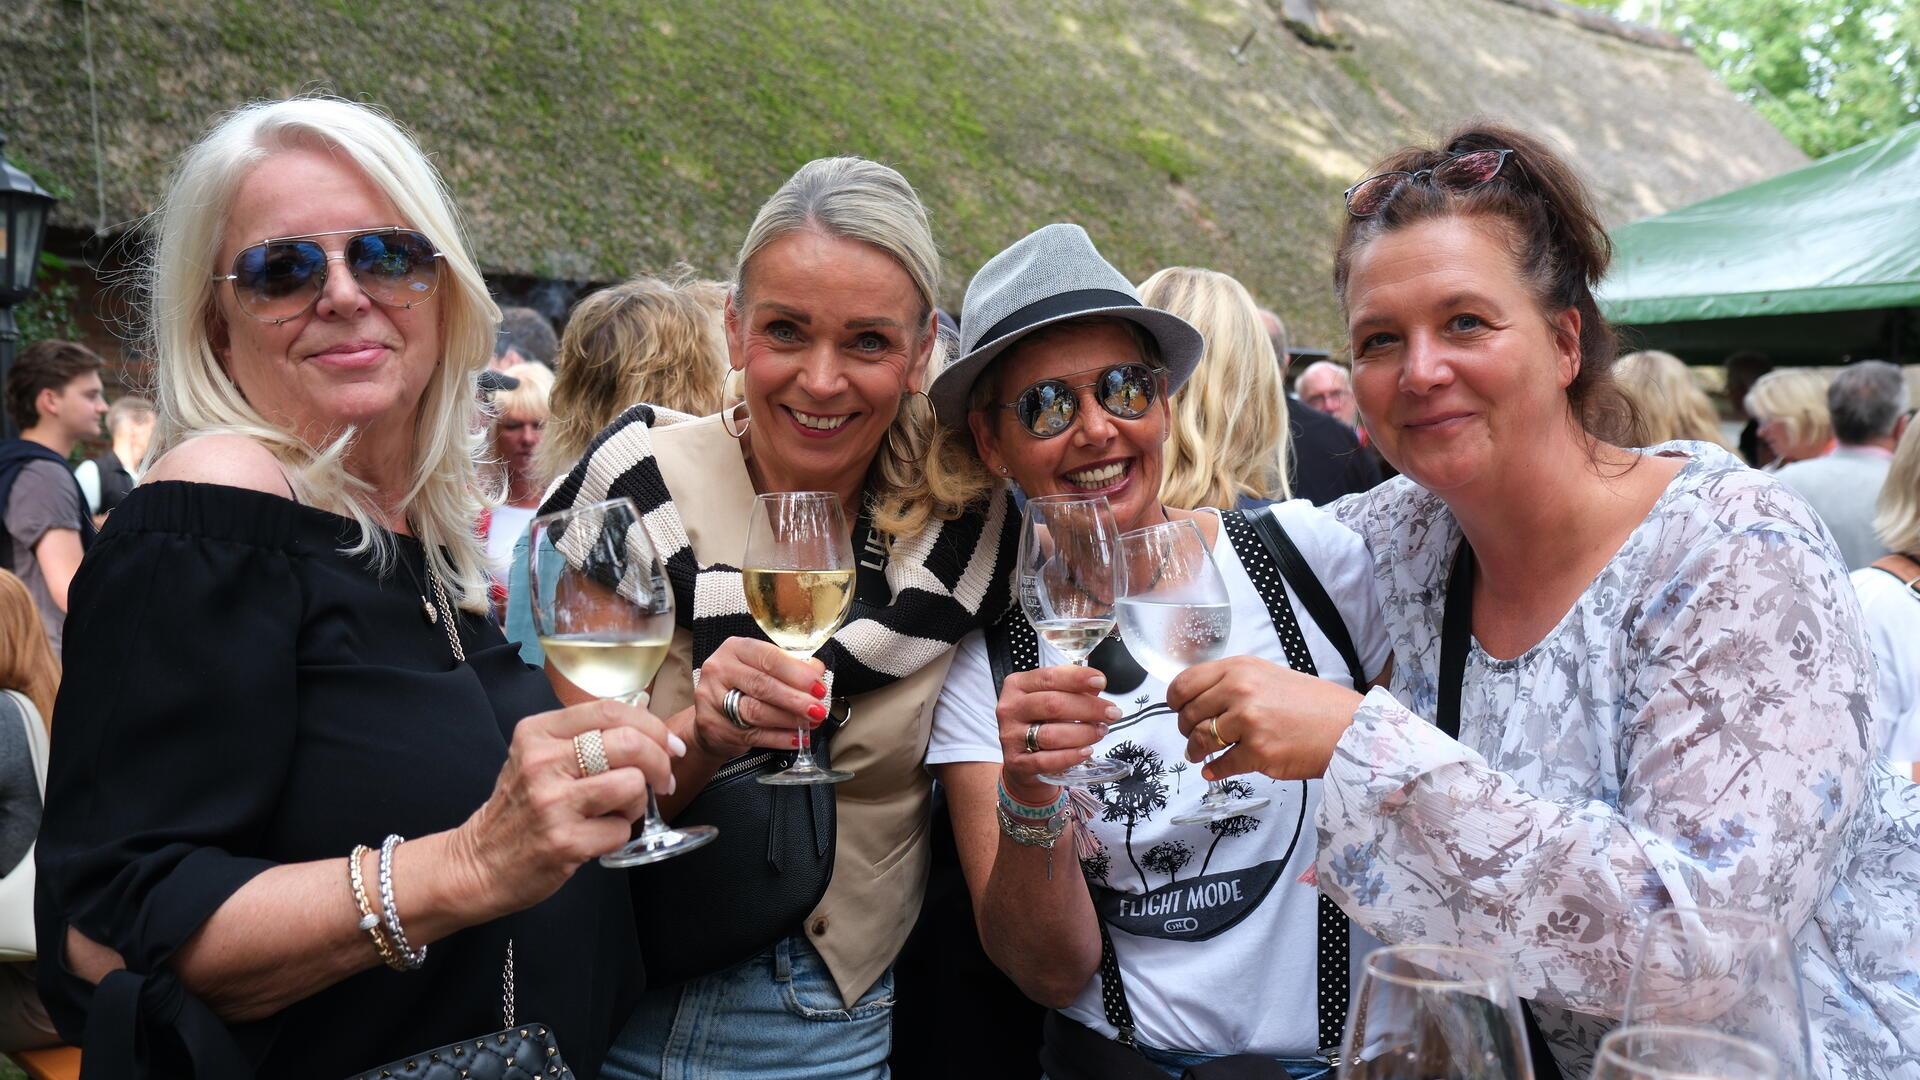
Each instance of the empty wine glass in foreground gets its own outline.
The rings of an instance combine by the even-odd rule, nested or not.
[[[1014,583],[1025,615],[1039,636],[1076,666],[1086,666],[1086,658],[1113,629],[1120,576],[1117,526],[1104,496],[1054,495],[1030,498],[1024,507]],[[1132,774],[1132,767],[1124,762],[1095,757],[1057,774],[1042,774],[1039,779],[1061,786],[1085,786],[1114,781]]]
[[[1349,1018],[1340,1075],[1348,1080],[1534,1080],[1529,1046],[1507,963],[1495,957],[1449,946],[1412,945],[1381,948],[1368,955]]]
[[[1676,1026],[1648,1025],[1617,1028],[1605,1037],[1596,1056],[1592,1080],[1779,1080],[1782,1075],[1779,1061],[1771,1051],[1751,1041],[1701,1029]]]

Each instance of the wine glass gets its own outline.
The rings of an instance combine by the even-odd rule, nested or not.
[[[1116,606],[1122,642],[1137,661],[1157,678],[1169,683],[1187,667],[1225,656],[1232,619],[1230,596],[1202,533],[1192,520],[1170,521],[1122,534],[1119,544],[1125,584]],[[1209,781],[1207,793],[1195,809],[1171,819],[1177,825],[1205,824],[1250,813],[1270,805],[1271,800],[1263,797],[1232,798],[1221,782]]]
[[[1782,924],[1765,915],[1718,909],[1668,908],[1651,915],[1628,987],[1622,1024],[1664,1024],[1703,1028],[1757,1042],[1777,1056],[1785,1080],[1800,1080],[1812,1076],[1810,1031],[1793,944]]]
[[[1448,946],[1406,945],[1377,949],[1367,956],[1347,1028],[1340,1075],[1348,1080],[1533,1080],[1531,1056],[1518,1001],[1507,964],[1496,957]]]
[[[1113,628],[1120,570],[1118,563],[1118,530],[1105,496],[1068,495],[1030,497],[1024,506],[1015,582],[1023,612],[1038,635],[1076,666],[1086,666],[1086,658]],[[1041,774],[1040,779],[1059,786],[1086,786],[1115,781],[1131,775],[1132,767],[1125,762],[1095,757],[1056,774]]]
[[[536,518],[528,528],[529,597],[534,627],[548,663],[566,679],[592,695],[639,705],[666,655],[675,628],[673,595],[661,560],[633,503],[623,497]],[[662,820],[651,784],[641,830],[626,845],[600,858],[602,865],[619,868],[655,862],[694,850],[716,839],[719,829],[709,825],[669,826]]]
[[[1775,1053],[1751,1041],[1698,1028],[1658,1025],[1618,1027],[1604,1038],[1597,1053],[1591,1080],[1779,1080],[1783,1074]]]
[[[784,492],[759,495],[752,511],[742,575],[748,609],[769,640],[792,656],[806,661],[837,632],[846,619],[852,603],[855,569],[852,544],[837,495],[829,492]],[[787,770],[758,777],[760,783],[779,785],[838,783],[852,778],[854,773],[821,767],[812,756],[809,727],[798,728],[795,758]]]

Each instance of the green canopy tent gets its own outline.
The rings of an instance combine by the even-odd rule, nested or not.
[[[1693,363],[1717,363],[1736,350],[1756,350],[1783,364],[1834,364],[1867,357],[1911,362],[1920,351],[1920,123],[1756,184],[1614,230],[1615,259],[1599,296],[1602,311],[1622,330],[1629,347],[1665,349]]]

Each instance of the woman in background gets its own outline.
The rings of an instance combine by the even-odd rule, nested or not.
[[[1711,401],[1693,379],[1685,364],[1672,354],[1660,351],[1639,351],[1621,357],[1614,368],[1616,382],[1633,409],[1632,423],[1622,445],[1629,447],[1647,447],[1674,440],[1701,441],[1733,449],[1719,428]]]
[[[1289,498],[1287,400],[1272,342],[1261,322],[1255,300],[1237,280],[1218,271],[1173,266],[1156,273],[1140,286],[1141,303],[1177,314],[1202,332],[1206,341],[1205,354],[1193,378],[1172,395],[1170,432],[1165,451],[1161,496],[1165,504],[1180,508],[1252,508]]]
[[[1809,369],[1781,369],[1767,373],[1756,382],[1744,400],[1746,411],[1758,423],[1757,435],[1776,455],[1765,471],[1774,472],[1792,462],[1819,457],[1831,451],[1835,443],[1827,400],[1828,381],[1825,376]]]
[[[512,365],[501,373],[516,381],[515,387],[494,393],[492,400],[494,416],[490,429],[491,460],[495,474],[491,481],[500,488],[500,504],[483,510],[478,527],[488,562],[490,604],[498,622],[507,599],[507,559],[537,510],[543,489],[536,467],[536,456],[549,415],[549,399],[555,376],[545,364],[529,362]]]
[[[45,780],[46,742],[61,672],[26,584],[13,574],[0,569],[0,691],[0,762],[0,875],[32,874],[33,867],[22,863],[30,859],[41,816]],[[33,962],[0,963],[0,1051],[8,1052],[54,1045],[60,1041],[38,995]],[[15,936],[16,928],[7,927],[9,937]]]

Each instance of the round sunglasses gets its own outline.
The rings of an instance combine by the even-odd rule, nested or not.
[[[238,252],[229,275],[214,275],[214,282],[231,281],[239,307],[252,318],[280,325],[310,311],[323,292],[330,262],[341,260],[362,292],[381,306],[409,309],[432,298],[437,290],[441,253],[422,233],[394,226],[369,230],[341,230],[269,239]],[[316,239],[336,235],[348,236],[340,255],[330,256]]]
[[[1160,372],[1143,363],[1129,362],[1100,369],[1096,379],[1075,385],[1063,379],[1042,380],[1027,387],[1012,401],[998,407],[1011,410],[1029,435],[1041,439],[1049,439],[1064,433],[1071,427],[1078,412],[1080,390],[1093,389],[1095,399],[1106,412],[1119,419],[1133,420],[1144,416],[1157,397],[1157,380]]]
[[[1486,149],[1455,154],[1431,168],[1414,171],[1392,171],[1369,176],[1345,191],[1344,197],[1347,210],[1355,219],[1377,215],[1406,185],[1425,182],[1443,190],[1462,191],[1487,183],[1499,174],[1513,153],[1511,149]]]

